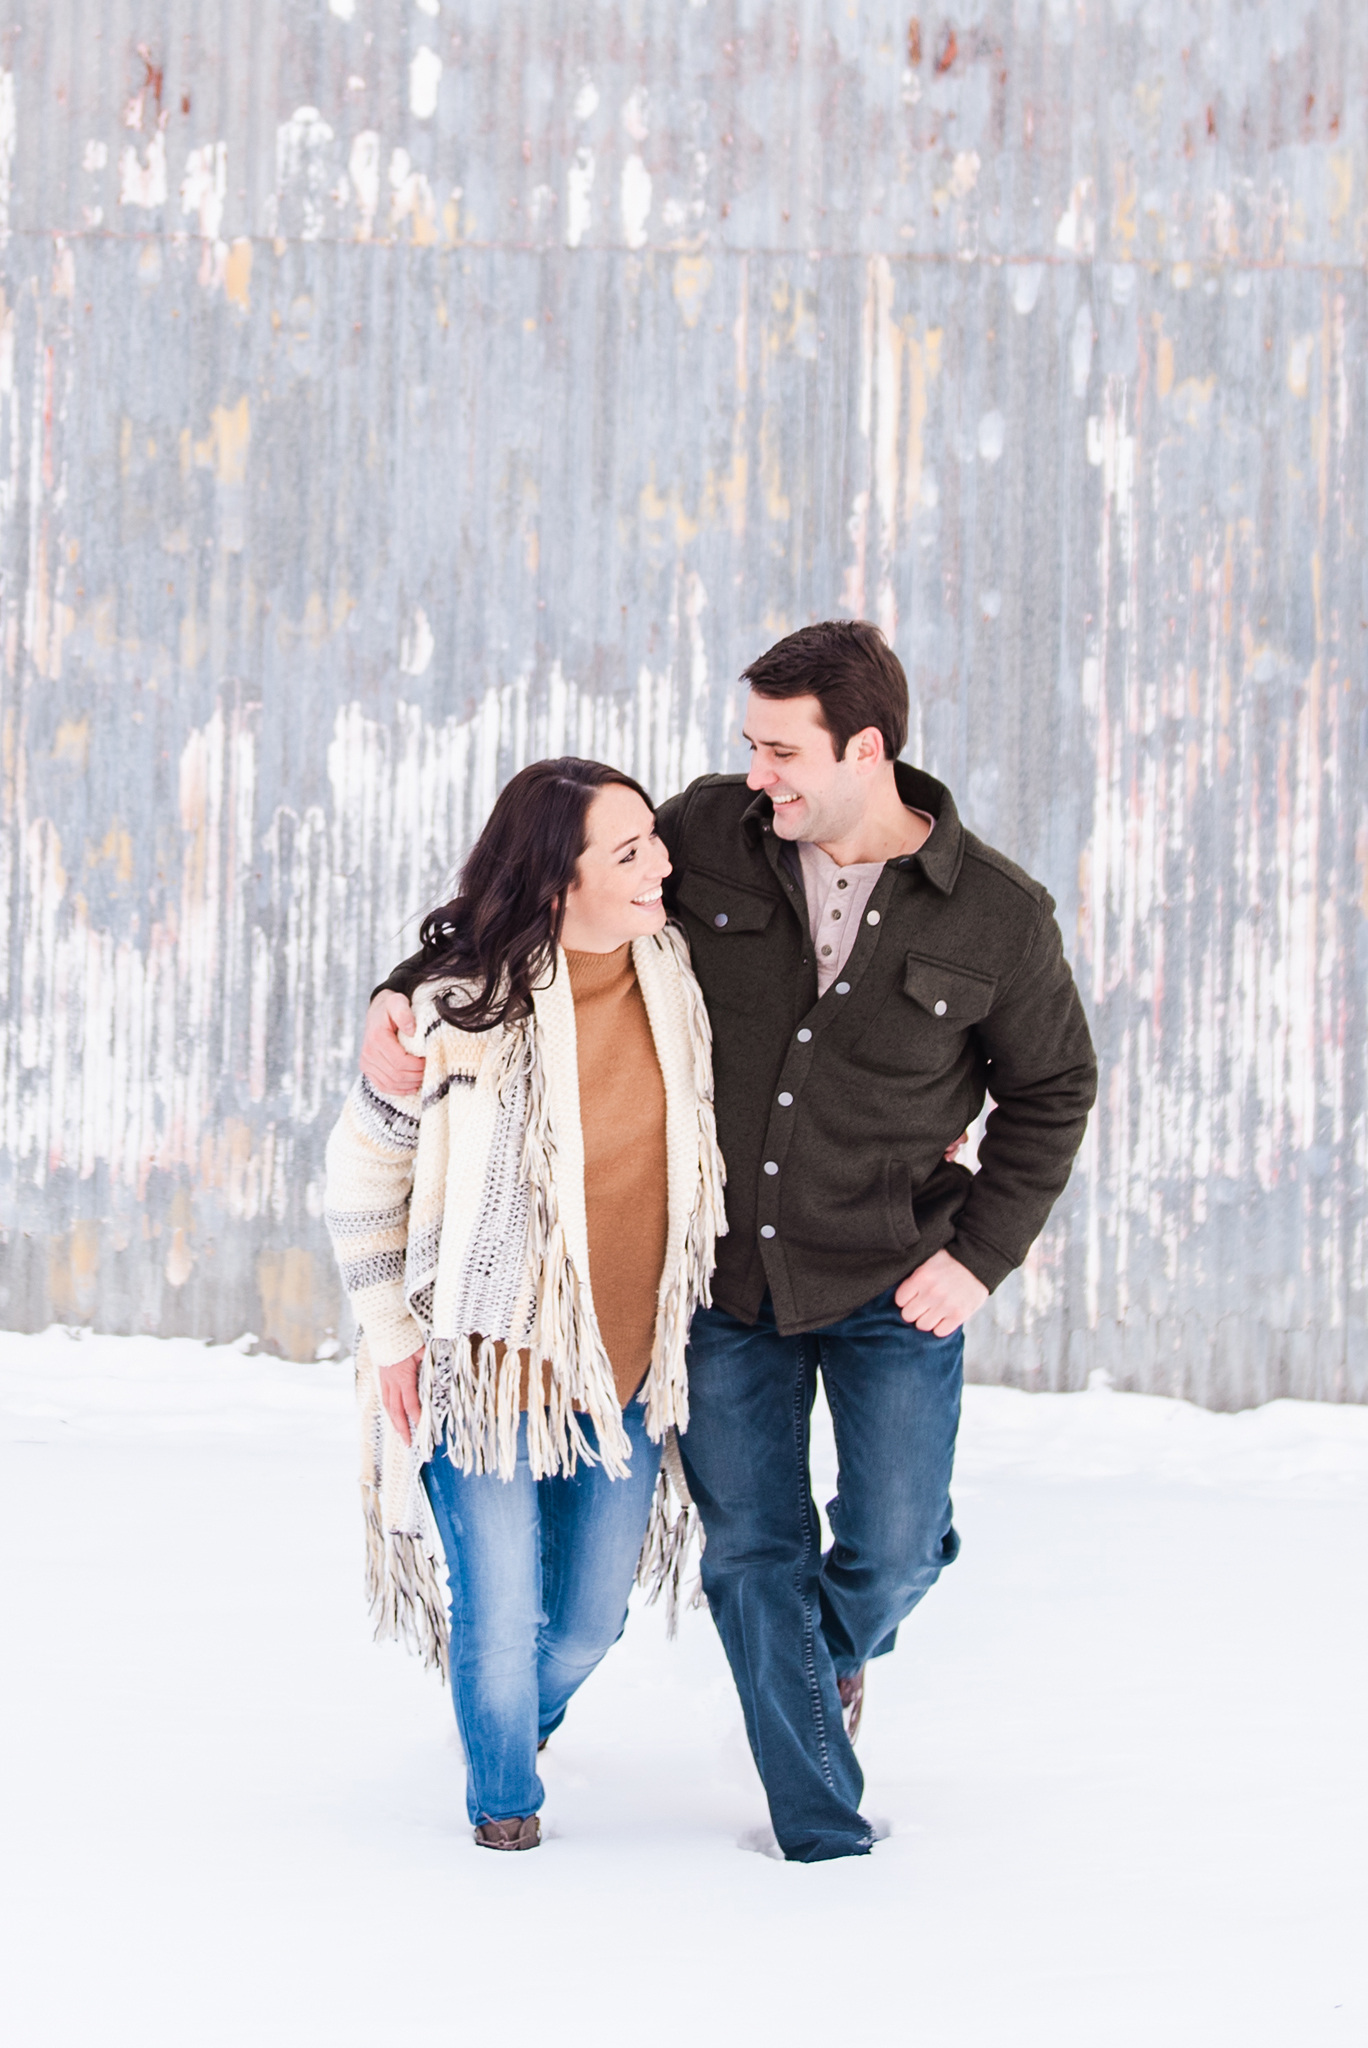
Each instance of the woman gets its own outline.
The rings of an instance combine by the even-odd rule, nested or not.
[[[328,1144],[327,1219],[357,1321],[369,1588],[379,1633],[401,1635],[448,1670],[467,1766],[467,1806],[479,1846],[508,1850],[537,1847],[542,1790],[535,1759],[578,1687],[620,1634],[640,1556],[664,1573],[677,1558],[682,1524],[671,1525],[661,1443],[688,1420],[684,1346],[693,1309],[708,1300],[715,1234],[724,1228],[707,1018],[682,938],[666,921],[660,886],[671,870],[644,790],[605,765],[569,758],[532,764],[507,784],[465,866],[456,898],[426,919],[410,1048],[426,1062],[420,1094],[391,1100],[359,1079]],[[437,1538],[449,1573],[449,1616],[442,1613]],[[658,1517],[643,1551],[654,1495]]]

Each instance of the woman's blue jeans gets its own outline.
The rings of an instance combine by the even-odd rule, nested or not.
[[[520,1423],[517,1467],[512,1479],[462,1473],[442,1449],[424,1469],[424,1481],[444,1547],[450,1584],[451,1684],[457,1721],[467,1763],[467,1806],[472,1824],[531,1815],[540,1809],[545,1794],[536,1767],[537,1744],[560,1724],[571,1697],[621,1634],[659,1467],[661,1449],[646,1436],[643,1407],[633,1401],[622,1415],[631,1448],[629,1476],[610,1480],[599,1465],[581,1464],[573,1475],[533,1479],[528,1466],[525,1415]],[[585,1416],[581,1425],[596,1448],[593,1426]]]

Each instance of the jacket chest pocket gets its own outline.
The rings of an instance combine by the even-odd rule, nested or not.
[[[777,906],[775,899],[702,870],[690,869],[679,885],[675,898],[685,912],[693,966],[708,1003],[734,1010],[752,1011],[762,991],[767,931]]]
[[[989,1014],[996,991],[996,979],[956,964],[917,954],[907,954],[901,985],[893,989],[854,1048],[857,1059],[886,1072],[924,1077],[951,1070],[965,1057],[967,1032]]]

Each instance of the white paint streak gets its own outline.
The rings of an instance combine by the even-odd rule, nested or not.
[[[325,201],[331,181],[329,146],[333,139],[333,130],[314,106],[302,106],[277,129],[277,228],[286,226],[279,211],[287,200],[297,212],[297,228],[302,241],[318,240],[325,222]]]
[[[1094,323],[1090,305],[1086,301],[1077,310],[1073,327],[1070,346],[1070,362],[1073,393],[1078,398],[1085,396],[1089,381],[1094,341]]]
[[[10,210],[13,160],[15,155],[17,135],[16,109],[13,72],[0,69],[0,241],[7,239],[10,231]]]
[[[436,111],[443,64],[439,54],[427,45],[419,45],[409,65],[409,103],[411,112],[417,119],[431,119]]]
[[[410,631],[404,635],[401,643],[400,668],[403,673],[417,677],[425,673],[430,665],[435,647],[435,640],[425,610],[420,606],[415,610]]]
[[[348,175],[360,215],[358,240],[370,239],[379,203],[380,185],[380,138],[376,131],[367,129],[359,132],[351,144],[348,160]]]
[[[148,144],[145,160],[140,160],[135,145],[126,145],[120,155],[119,174],[120,184],[119,203],[147,209],[157,208],[165,204],[167,197],[167,165],[164,133],[159,129]]]
[[[591,197],[595,176],[594,152],[585,145],[576,150],[574,161],[567,167],[566,246],[577,249],[591,225]]]
[[[629,249],[643,248],[647,240],[647,224],[652,204],[652,179],[640,155],[632,154],[625,159],[621,175],[620,201],[624,238]]]

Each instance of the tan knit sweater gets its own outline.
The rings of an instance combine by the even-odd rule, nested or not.
[[[667,1231],[666,1105],[664,1083],[629,943],[607,955],[566,951],[575,1015],[591,1286],[603,1342],[613,1370],[619,1401],[625,1406],[637,1392],[650,1364]]]

